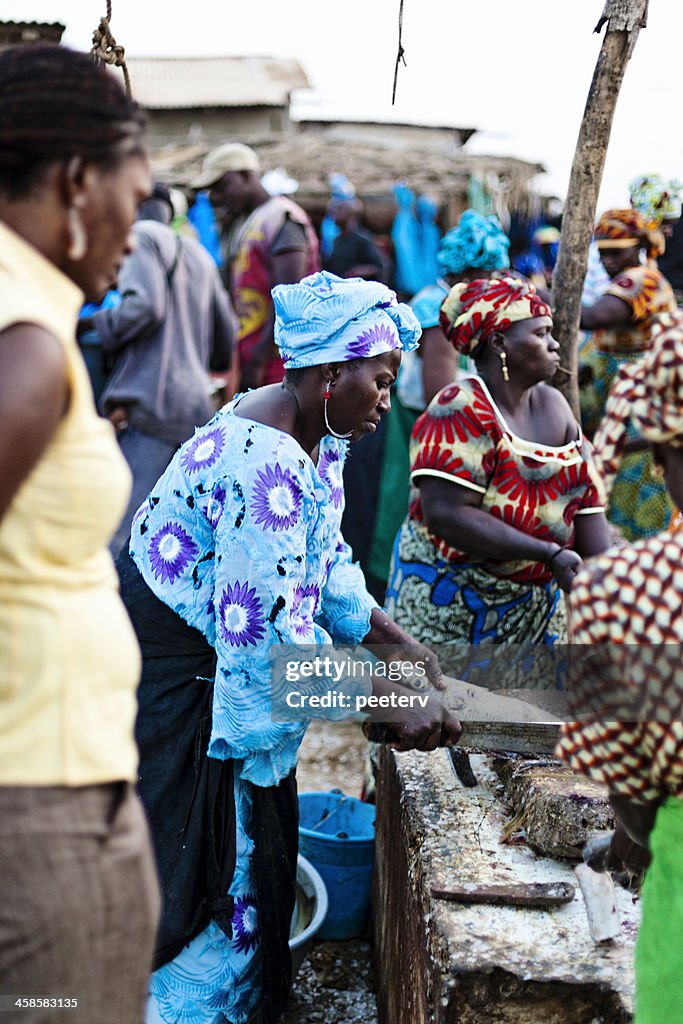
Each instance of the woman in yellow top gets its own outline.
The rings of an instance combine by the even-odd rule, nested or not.
[[[54,45],[12,48],[0,54],[0,548],[0,878],[0,975],[3,992],[17,997],[7,1021],[138,1024],[142,1017],[158,908],[158,894],[146,827],[133,786],[138,762],[133,733],[140,663],[136,640],[117,591],[117,578],[106,546],[125,507],[131,482],[109,423],[97,417],[85,366],[75,340],[77,314],[85,298],[98,301],[112,284],[130,247],[129,234],[138,203],[149,193],[150,181],[141,114],[113,77],[82,55]]]

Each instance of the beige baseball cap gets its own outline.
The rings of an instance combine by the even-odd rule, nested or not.
[[[259,173],[261,168],[258,156],[252,149],[242,143],[225,143],[210,152],[205,158],[200,172],[191,182],[191,187],[197,189],[204,189],[215,183],[228,171],[251,171]]]

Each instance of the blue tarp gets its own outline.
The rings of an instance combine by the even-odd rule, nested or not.
[[[426,196],[420,196],[417,201],[411,189],[403,183],[397,183],[393,189],[398,209],[392,228],[392,238],[395,254],[395,283],[397,291],[411,296],[437,279],[438,273],[436,258],[440,241],[440,233],[435,221],[437,207],[433,200]]]
[[[220,238],[218,225],[215,218],[214,212],[206,190],[197,194],[195,202],[188,212],[188,219],[197,232],[198,238],[210,254],[216,263],[220,267],[223,261],[220,245]]]

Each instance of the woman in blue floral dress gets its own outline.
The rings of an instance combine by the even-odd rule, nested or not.
[[[144,663],[138,732],[141,754],[141,794],[152,824],[165,904],[147,1015],[147,1024],[240,1024],[276,1021],[285,1005],[290,982],[287,940],[294,897],[297,839],[295,765],[306,722],[274,722],[271,716],[270,648],[279,644],[382,643],[396,646],[414,641],[376,607],[339,531],[344,502],[341,476],[348,443],[374,430],[390,406],[389,391],[397,375],[402,351],[415,347],[420,330],[411,312],[383,285],[321,273],[294,285],[275,287],[276,337],[287,371],[284,381],[237,397],[182,447],[133,520],[130,550],[119,562],[122,590],[142,646]],[[439,705],[397,725],[401,748],[429,749],[458,740],[459,724]],[[374,680],[373,692],[395,690],[394,683]],[[431,678],[439,684],[439,666],[431,655]],[[364,685],[353,681],[344,688],[351,696]]]

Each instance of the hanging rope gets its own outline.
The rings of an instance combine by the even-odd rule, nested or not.
[[[399,28],[398,49],[396,58],[393,82],[392,99],[392,105],[394,105],[396,93],[399,65],[401,62],[407,67],[404,55],[405,51],[402,45],[402,35],[403,13],[404,0],[400,0],[399,19]]]
[[[130,80],[125,60],[125,48],[117,44],[110,30],[110,23],[112,15],[112,5],[111,0],[107,0],[107,15],[101,18],[98,26],[93,33],[91,55],[92,60],[96,63],[101,63],[121,67],[123,74],[127,96],[132,95]]]

